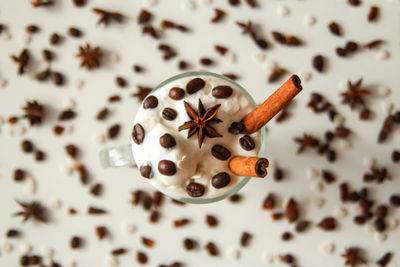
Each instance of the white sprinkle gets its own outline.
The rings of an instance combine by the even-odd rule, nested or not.
[[[300,79],[303,81],[308,82],[310,81],[312,77],[312,73],[307,71],[302,71],[304,72],[300,72],[299,75]]]
[[[287,7],[283,5],[279,6],[278,6],[276,11],[278,16],[282,17],[286,16],[290,14],[290,9]]]
[[[378,96],[382,97],[386,97],[386,96],[390,95],[391,91],[388,87],[381,85],[380,85],[377,90],[377,92]]]
[[[104,144],[106,140],[105,135],[100,133],[101,134],[95,134],[97,135],[93,136],[93,141],[98,144]]]
[[[376,232],[376,230],[372,222],[370,222],[366,224],[365,227],[366,232],[372,234]]]
[[[27,193],[32,195],[36,193],[37,189],[36,182],[34,178],[29,175],[28,174],[28,179],[27,179],[24,187],[24,191]]]
[[[13,126],[14,130],[14,134],[17,136],[21,136],[25,134],[26,132],[26,127],[22,125],[18,124],[17,124]]]
[[[149,8],[150,7],[152,7],[158,4],[158,0],[144,0],[143,3],[143,5]]]
[[[115,63],[120,61],[120,57],[116,52],[112,52],[110,53],[109,54],[109,61]]]
[[[62,166],[61,164],[59,168],[61,172],[61,173],[67,176],[71,176],[73,174],[74,170],[74,166],[70,164],[62,164]]]
[[[268,73],[272,73],[277,65],[277,63],[275,61],[271,60],[265,60],[263,66],[263,67]]]
[[[29,254],[32,250],[32,246],[29,244],[25,242],[22,242],[19,247],[20,250],[22,254]]]
[[[314,198],[312,201],[313,205],[317,208],[322,208],[325,204],[325,199],[320,197],[316,197],[318,198]]]
[[[345,80],[341,80],[343,81],[338,82],[337,86],[338,90],[343,91],[347,90],[348,81]]]
[[[192,0],[181,0],[181,8],[185,10],[192,10],[196,9],[196,3]]]
[[[345,120],[345,117],[340,114],[336,114],[335,118],[334,116],[334,121],[333,121],[336,127],[337,126],[342,126],[345,122],[346,118]]]
[[[389,219],[387,222],[388,226],[388,230],[395,230],[397,228],[398,224],[399,224],[397,219],[393,218]]]
[[[235,53],[231,51],[229,51],[224,55],[223,59],[224,58],[227,62],[232,64],[236,62],[237,57]]]
[[[15,132],[14,134],[14,129],[13,125],[7,124],[6,123],[3,127],[3,129],[8,135],[13,136],[14,136]]]
[[[339,145],[338,143],[340,149],[343,150],[347,150],[351,148],[352,146],[352,142],[351,144],[350,140],[344,139],[340,139],[339,141]]]
[[[43,256],[46,257],[50,258],[52,259],[54,255],[54,250],[46,246],[41,246],[40,250]]]
[[[52,209],[57,210],[61,208],[62,207],[62,203],[61,199],[56,199],[52,201],[50,206],[51,206]]]
[[[63,108],[66,109],[74,109],[76,106],[76,102],[73,98],[67,97],[69,98],[65,98],[63,102]]]
[[[201,0],[201,3],[205,5],[209,5],[213,3],[213,0]]]
[[[363,157],[362,164],[368,169],[370,169],[375,166],[376,162],[376,159],[375,158],[368,155],[367,155]]]
[[[106,255],[106,259],[105,261],[107,266],[112,267],[114,267],[119,266],[119,262],[117,257],[110,255]]]
[[[309,166],[306,170],[306,176],[308,180],[313,181],[311,180],[316,180],[320,175],[319,171],[314,168],[310,167]]]
[[[14,248],[12,244],[10,242],[6,241],[2,244],[2,250],[6,253],[8,254],[12,252]]]
[[[70,259],[66,261],[63,265],[63,266],[68,267],[76,267],[77,265],[78,264],[74,261]]]
[[[51,266],[53,263],[54,262],[52,258],[48,257],[43,257],[42,260],[42,265],[47,266]]]
[[[3,88],[7,85],[8,81],[6,79],[2,78],[0,78],[0,87]]]
[[[309,15],[305,15],[303,18],[303,25],[308,27],[313,26],[316,22],[316,18],[313,16]]]
[[[333,214],[336,219],[341,219],[347,216],[347,210],[343,207],[335,207],[333,211]]]
[[[258,51],[257,51],[252,54],[252,58],[255,62],[260,64],[264,63],[267,58],[267,57],[266,53]]]
[[[325,254],[330,255],[334,253],[335,249],[335,244],[329,241],[328,241],[321,243],[320,247],[320,251]]]
[[[261,256],[261,259],[263,263],[268,264],[273,264],[274,262],[274,253],[273,253],[269,251],[264,251]]]
[[[384,60],[390,57],[390,53],[387,50],[383,49],[381,50],[379,50],[376,54],[376,56],[375,54],[377,60]]]
[[[310,185],[310,189],[312,192],[319,193],[323,192],[324,188],[324,186],[322,182],[317,181],[315,182]]]
[[[381,101],[380,105],[382,110],[385,114],[390,114],[392,111],[394,107],[393,103],[386,101]]]
[[[3,40],[7,41],[11,39],[12,37],[10,33],[6,30],[3,30],[2,34],[1,35],[3,39]]]
[[[74,83],[76,89],[82,89],[82,88],[84,85],[84,81],[81,79],[76,79]]]
[[[240,259],[241,255],[241,253],[239,249],[235,248],[229,248],[228,250],[227,248],[226,254],[228,258],[229,259],[233,261],[236,261]]]
[[[137,226],[133,224],[129,223],[123,223],[122,226],[122,231],[125,233],[130,234],[134,234],[137,230]]]
[[[32,41],[32,37],[29,35],[25,33],[21,35],[20,38],[20,44],[23,46],[27,45]]]
[[[65,132],[68,134],[72,134],[73,133],[75,129],[73,125],[69,125],[65,126]]]
[[[380,243],[384,242],[384,240],[385,242],[387,238],[387,234],[386,233],[382,233],[376,232],[374,235],[374,237],[375,241],[376,241]]]

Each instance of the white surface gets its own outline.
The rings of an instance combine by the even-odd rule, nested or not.
[[[301,206],[301,216],[315,222],[332,213],[338,202],[338,183],[349,180],[353,189],[362,187],[363,159],[366,155],[375,157],[379,166],[387,166],[394,177],[392,181],[373,187],[372,194],[382,203],[387,202],[389,194],[400,191],[399,166],[391,163],[390,154],[394,146],[400,147],[399,131],[383,145],[376,145],[377,134],[386,114],[381,111],[379,98],[376,93],[367,99],[374,114],[372,121],[360,123],[357,113],[340,104],[338,83],[363,77],[363,84],[376,92],[378,86],[386,86],[393,91],[385,100],[395,103],[395,110],[399,109],[400,15],[399,1],[364,1],[360,7],[350,7],[344,1],[262,1],[260,9],[251,9],[244,3],[239,7],[228,7],[225,1],[215,1],[210,6],[194,1],[196,9],[183,9],[184,1],[160,1],[151,7],[153,1],[102,0],[90,1],[87,7],[78,9],[73,7],[71,1],[59,1],[54,8],[31,8],[27,1],[2,1],[0,3],[0,22],[6,24],[9,30],[0,39],[0,76],[7,81],[7,86],[0,90],[0,116],[20,115],[25,100],[35,99],[46,105],[49,115],[42,126],[29,128],[22,136],[10,136],[4,125],[0,132],[0,244],[11,244],[18,247],[24,242],[33,246],[33,253],[39,253],[42,246],[54,249],[54,259],[59,262],[76,261],[77,266],[105,266],[111,249],[122,246],[129,249],[129,254],[117,257],[121,266],[136,266],[135,256],[136,250],[145,250],[149,257],[148,267],[179,260],[189,266],[269,266],[263,255],[291,252],[297,257],[301,266],[342,266],[344,261],[340,255],[348,246],[358,246],[364,249],[371,264],[388,251],[397,252],[391,266],[400,266],[398,243],[400,239],[399,227],[388,232],[387,240],[378,244],[373,235],[352,223],[352,204],[344,204],[351,214],[339,222],[339,229],[331,233],[322,231],[314,226],[304,234],[296,234],[293,240],[284,243],[280,239],[281,233],[293,227],[286,222],[271,222],[268,212],[260,210],[261,203],[268,192],[275,192],[284,200],[293,195]],[[275,61],[292,73],[312,72],[312,78],[303,84],[304,90],[296,99],[290,120],[279,125],[274,122],[269,123],[266,157],[288,170],[285,180],[279,183],[269,177],[249,182],[241,192],[244,196],[243,202],[236,205],[224,200],[215,204],[176,206],[167,201],[161,209],[162,217],[158,224],[148,224],[148,214],[140,207],[132,207],[129,203],[131,191],[138,188],[153,191],[152,187],[139,175],[136,169],[101,169],[97,154],[101,148],[126,144],[130,137],[133,116],[139,104],[129,96],[138,84],[152,86],[179,72],[176,59],[164,63],[157,48],[159,42],[142,35],[135,18],[145,2],[156,16],[155,25],[162,19],[170,19],[190,27],[193,31],[187,35],[176,31],[165,31],[162,41],[179,49],[179,59],[186,59],[198,69],[204,68],[198,64],[200,57],[211,57],[218,60],[218,65],[206,69],[210,71],[238,73],[241,78],[238,82],[250,91],[254,98],[262,101],[278,87],[280,82],[269,84],[262,64],[254,62],[253,54],[260,51],[248,36],[244,36],[234,22],[251,20],[261,26],[260,30],[272,45],[266,52],[269,61]],[[346,118],[345,124],[353,130],[352,149],[339,152],[338,161],[334,165],[310,151],[296,157],[297,145],[291,140],[305,132],[322,137],[325,130],[334,128],[325,114],[316,116],[306,106],[310,93],[315,91],[324,94]],[[26,75],[17,78],[16,65],[8,58],[12,54],[19,54],[22,48],[19,38],[31,22],[39,25],[42,31],[34,36],[28,46],[36,61],[41,62],[41,49],[48,48],[56,52],[57,58],[51,66],[67,75],[67,84],[60,88],[48,83],[38,83]],[[88,188],[81,185],[75,173],[69,177],[58,169],[69,162],[63,146],[68,143],[75,143],[83,150],[81,161],[85,163],[94,181],[105,184],[105,194],[96,199],[88,193]],[[61,199],[64,205],[60,210],[52,211],[52,222],[48,224],[21,223],[21,219],[10,216],[18,209],[15,198],[24,200],[39,199],[49,206],[53,199]],[[107,61],[101,69],[89,72],[79,68],[79,60],[75,57],[77,46],[86,43],[103,47],[109,53],[117,53],[121,61]],[[333,169],[339,180],[325,188],[323,193],[326,203],[320,210],[311,204],[320,193],[310,192],[305,173],[310,166],[317,169]],[[67,98],[76,99],[77,119],[62,125],[74,125],[74,131],[59,137],[52,132],[59,111]],[[350,58],[337,58],[334,49],[349,40],[365,43],[379,37],[386,41],[381,50],[363,51],[355,54]],[[98,17],[89,10],[93,7],[105,8],[121,12],[128,17],[126,23],[119,25],[111,24],[106,28],[96,25]],[[12,182],[12,171],[18,167],[24,168],[37,179],[37,193],[32,197],[24,191],[24,185]],[[269,32],[274,30],[297,35],[307,43],[299,48],[283,47],[273,42]],[[43,163],[36,163],[31,155],[23,154],[19,147],[23,138],[30,138],[49,157]],[[69,26],[77,26],[85,33],[82,39],[67,38],[57,47],[49,46],[48,39],[52,32],[65,34]],[[223,253],[230,247],[239,246],[239,237],[244,230],[253,234],[249,247],[241,248],[241,258],[233,263]],[[105,144],[91,143],[91,137],[107,130],[116,121],[123,124],[119,138],[114,141],[106,140]],[[0,266],[16,266],[21,252],[17,249],[7,254],[9,246],[1,247]],[[236,64],[225,62],[214,51],[214,44],[225,45],[237,55]],[[312,56],[320,53],[328,58],[326,73],[316,73],[311,66]],[[209,23],[216,7],[224,8],[228,13],[223,23],[213,25]],[[375,4],[381,8],[381,15],[376,23],[368,23],[366,19],[369,6]],[[112,234],[112,239],[98,241],[94,229],[99,224],[107,226]],[[71,251],[68,243],[73,234],[86,238],[85,248]],[[326,26],[333,19],[343,26],[344,37],[336,37],[329,33]],[[108,216],[88,216],[85,209],[91,204],[105,208],[110,211]],[[93,118],[105,104],[112,110],[112,116],[105,122],[97,122]],[[195,251],[186,252],[181,241],[189,236],[198,240],[201,246]],[[203,246],[209,241],[215,241],[222,254],[218,257],[209,257]],[[203,220],[208,212],[218,216],[220,223],[215,229],[208,229]],[[23,238],[6,241],[5,232],[11,227],[23,230]],[[193,222],[181,229],[172,228],[172,220],[188,216]],[[130,88],[122,90],[116,87],[114,79],[118,74],[129,79]],[[332,255],[320,254],[320,245],[326,241],[335,243],[335,250]],[[122,221],[137,225],[137,232],[130,236],[120,229]],[[139,238],[144,235],[152,238],[157,242],[153,248],[144,248]],[[292,11],[287,17],[278,17],[275,10],[284,3]],[[309,14],[316,17],[316,24],[311,27],[303,27],[303,17]],[[124,97],[121,103],[107,104],[108,96],[118,93]],[[147,69],[144,75],[132,73],[132,64],[141,64]],[[70,206],[78,209],[78,215],[70,216],[65,212]],[[375,59],[383,53],[378,51],[389,51],[390,57],[383,60]],[[399,218],[400,212],[392,209],[389,218]],[[83,87],[77,91],[76,81],[82,81]]]

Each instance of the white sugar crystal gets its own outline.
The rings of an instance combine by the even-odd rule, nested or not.
[[[181,8],[185,10],[192,10],[196,9],[196,4],[194,0],[181,0]]]
[[[109,54],[109,61],[115,63],[120,61],[120,57],[116,52],[112,52],[110,53]]]
[[[84,85],[84,81],[81,79],[76,79],[74,83],[76,89],[82,89],[82,88]]]
[[[290,14],[290,10],[287,6],[281,5],[282,6],[278,6],[276,11],[278,16],[282,17],[285,16],[286,16]]]
[[[313,182],[310,186],[310,189],[312,192],[319,193],[323,192],[324,188],[324,186],[322,182],[316,181],[317,182]]]
[[[385,242],[387,238],[387,234],[385,233],[376,232],[375,234],[374,232],[374,237],[375,241],[379,242],[380,243],[384,242],[384,240]]]
[[[52,258],[48,257],[47,258],[46,256],[42,258],[42,264],[45,266],[51,266],[53,262],[54,262]]]
[[[3,40],[7,41],[11,39],[12,37],[10,33],[6,30],[3,30],[2,35],[1,33],[1,38],[2,36]]]
[[[74,261],[72,260],[68,260],[62,265],[65,267],[76,267],[77,265],[78,264]]]
[[[100,144],[104,144],[106,140],[105,135],[100,133],[101,134],[98,134],[94,135],[93,140],[95,143]]]
[[[229,259],[235,261],[239,260],[241,256],[241,253],[239,249],[235,248],[229,248],[228,250],[227,248],[226,254],[228,258]]]
[[[322,253],[330,255],[334,253],[335,249],[335,244],[329,241],[327,241],[320,244],[320,250]]]
[[[347,210],[343,207],[335,207],[333,211],[333,216],[337,219],[341,219],[347,216]]]
[[[308,180],[313,181],[311,180],[316,180],[320,175],[319,171],[314,168],[310,167],[309,166],[306,170],[306,176]]]
[[[3,88],[7,85],[8,81],[4,78],[0,78],[0,88]]]
[[[63,108],[66,109],[74,109],[76,106],[76,102],[73,98],[67,97],[69,98],[65,98],[63,102]]]
[[[382,97],[386,97],[386,96],[390,95],[391,91],[389,88],[383,85],[380,85],[377,90],[377,92],[378,96]]]
[[[366,224],[365,227],[366,232],[372,234],[376,232],[376,230],[372,222],[370,222]]]
[[[12,252],[14,248],[12,244],[10,242],[6,241],[2,244],[2,251],[3,251],[8,254]]]
[[[135,233],[137,230],[137,226],[133,224],[129,223],[123,223],[122,226],[122,230],[124,233],[131,234]]]
[[[255,62],[260,64],[264,63],[267,58],[267,57],[266,53],[258,51],[257,51],[252,54],[252,58]]]
[[[29,244],[25,242],[22,242],[19,247],[21,253],[24,254],[29,254],[32,250],[32,246]]]
[[[339,139],[339,144],[338,144],[340,149],[345,150],[347,150],[351,148],[352,146],[352,142],[351,144],[350,140],[345,139],[341,139],[340,141]]]
[[[397,219],[393,218],[389,219],[387,222],[388,230],[395,230],[397,227],[399,223]]]
[[[343,81],[339,81],[337,85],[338,90],[343,91],[347,90],[348,81],[346,80],[341,80]]]
[[[46,246],[41,246],[40,249],[41,253],[44,257],[53,258],[54,254],[54,250]]]
[[[17,136],[21,136],[25,134],[26,132],[26,127],[22,125],[18,124],[17,124],[13,126],[14,130],[14,134]]]
[[[339,114],[338,114],[334,117],[334,121],[333,121],[336,127],[337,126],[342,126],[345,122],[346,118],[345,120],[345,117]]]
[[[325,204],[325,199],[320,197],[316,198],[315,197],[312,201],[313,205],[317,208],[322,208]]]
[[[20,45],[24,46],[29,44],[32,40],[32,38],[29,34],[25,33],[21,35],[20,38]]]
[[[158,4],[158,0],[144,0],[143,3],[144,6],[150,8],[148,7],[152,7]]]
[[[392,111],[394,107],[393,103],[386,101],[381,101],[380,105],[382,110],[385,114],[390,114]]]
[[[375,166],[376,162],[376,159],[374,157],[367,155],[365,157],[364,155],[362,162],[365,167],[369,169]]]
[[[224,58],[227,62],[232,64],[236,62],[237,57],[235,53],[231,51],[228,51],[224,56]]]
[[[273,264],[274,262],[274,253],[268,251],[264,251],[261,256],[261,259],[263,263],[268,264]]]
[[[74,170],[74,166],[70,164],[61,164],[59,168],[61,172],[62,173],[68,176],[71,176],[73,174]]]
[[[314,25],[316,22],[316,18],[313,16],[309,15],[305,15],[303,18],[303,22],[304,26],[305,26],[309,27]]]
[[[263,67],[267,72],[272,73],[277,65],[277,63],[275,61],[271,60],[265,60],[263,66]]]
[[[7,124],[6,123],[3,127],[3,129],[8,135],[13,136],[15,135],[14,130],[14,129],[13,125]]]
[[[56,199],[52,201],[50,206],[52,207],[50,208],[57,210],[61,208],[62,206],[62,201],[60,199]]]
[[[119,266],[119,262],[117,257],[109,255],[106,255],[106,259],[105,260],[106,266],[113,267]]]
[[[390,57],[390,53],[387,50],[383,49],[381,50],[379,50],[376,54],[376,56],[375,54],[377,60],[384,60]]]
[[[302,80],[300,81],[308,82],[310,81],[312,77],[312,73],[307,71],[304,71],[299,73],[299,78]]]
[[[209,5],[213,3],[213,0],[201,0],[201,3],[205,5]]]
[[[36,193],[37,189],[36,182],[34,178],[30,176],[28,176],[28,178],[25,183],[24,190],[26,193],[31,194],[31,195]]]

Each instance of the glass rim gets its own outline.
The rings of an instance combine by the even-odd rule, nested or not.
[[[251,177],[245,176],[239,176],[241,180],[234,187],[224,194],[214,197],[181,197],[175,196],[164,190],[158,186],[154,183],[150,184],[162,193],[178,201],[186,203],[197,204],[205,204],[219,201],[228,197],[236,193],[248,183]],[[156,86],[151,92],[152,93],[156,91],[165,85],[178,79],[194,76],[210,76],[222,79],[223,80],[236,86],[246,97],[249,100],[253,107],[256,107],[257,105],[252,96],[239,84],[233,80],[227,77],[220,74],[215,73],[206,71],[191,71],[189,72],[184,72],[173,76],[165,80]],[[260,158],[264,153],[265,141],[266,132],[265,134],[265,125],[259,131],[257,131],[261,133],[261,140],[259,150],[257,154]]]

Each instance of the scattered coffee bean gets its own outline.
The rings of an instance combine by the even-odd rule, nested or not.
[[[328,27],[331,33],[335,35],[340,36],[342,35],[340,27],[336,22],[333,21],[328,24]]]
[[[147,253],[146,255],[145,253],[141,251],[137,251],[136,257],[137,261],[141,264],[146,264],[148,261]]]
[[[240,122],[232,122],[232,123],[228,129],[228,132],[235,135],[242,133],[245,129],[245,126]]]
[[[74,27],[70,27],[68,30],[68,32],[71,37],[78,38],[82,36],[82,31],[77,28]]]
[[[212,177],[212,183],[213,187],[218,188],[218,189],[226,186],[230,183],[231,179],[228,173],[224,172],[220,172]]]
[[[169,90],[169,97],[174,100],[179,100],[183,99],[184,95],[185,95],[185,91],[181,88],[177,87],[174,87]]]
[[[96,234],[99,240],[101,240],[105,238],[108,234],[108,231],[106,227],[104,226],[97,226],[95,229]]]
[[[299,233],[303,232],[307,230],[311,224],[310,222],[306,220],[302,220],[297,223],[295,227],[295,231]]]
[[[54,56],[53,52],[49,51],[51,50],[44,49],[42,52],[42,55],[45,61],[49,62],[53,60]]]
[[[36,150],[38,151],[35,151],[34,156],[35,160],[40,162],[41,161],[45,160],[46,156],[44,152],[40,150]]]
[[[38,265],[40,262],[41,264],[42,258],[38,255],[33,255],[29,257],[29,265]]]
[[[74,118],[75,118],[76,114],[73,110],[68,109],[63,111],[59,114],[58,120],[63,121],[70,120]]]
[[[107,211],[101,208],[98,208],[93,206],[89,206],[87,212],[88,214],[95,215],[99,215],[106,214],[107,212]]]
[[[377,218],[374,222],[374,226],[375,228],[378,232],[382,232],[386,229],[386,225],[385,221],[381,218]]]
[[[60,86],[64,84],[65,80],[65,78],[63,74],[58,72],[51,72],[51,77],[53,82],[56,86]]]
[[[9,238],[16,238],[20,236],[21,236],[21,232],[19,230],[13,229],[11,229],[6,232],[6,237]]]
[[[108,137],[108,138],[112,139],[116,138],[119,134],[121,127],[121,125],[119,124],[115,124],[113,125],[109,128],[107,133]]]
[[[205,247],[207,251],[210,254],[208,255],[214,256],[218,256],[219,254],[219,250],[217,246],[212,242],[208,242]]]
[[[162,112],[162,117],[166,120],[170,121],[174,120],[177,116],[177,112],[174,109],[170,108],[164,108]]]
[[[159,141],[161,146],[168,149],[174,147],[176,144],[175,138],[170,134],[166,133],[160,137],[160,141]]]
[[[26,172],[24,170],[20,169],[16,169],[13,174],[13,177],[14,181],[18,182],[23,181],[25,180],[26,176]]]
[[[111,253],[113,256],[123,255],[127,253],[127,250],[124,248],[119,248],[112,250]]]
[[[186,225],[190,223],[191,221],[192,220],[185,218],[181,218],[183,219],[177,219],[173,221],[173,226],[176,227],[181,227]]]
[[[240,202],[242,200],[242,196],[241,195],[236,193],[229,197],[229,200],[234,203]]]
[[[158,222],[158,221],[160,217],[160,212],[156,210],[152,210],[154,211],[151,211],[149,218],[149,220],[151,223],[155,223]]]
[[[385,205],[380,205],[376,208],[376,212],[375,213],[378,218],[380,218],[384,219],[387,215],[388,211],[388,207]]]
[[[362,215],[358,215],[353,218],[354,223],[358,225],[362,225],[365,224],[366,220],[366,217]]]
[[[94,196],[100,196],[102,194],[103,190],[103,185],[99,183],[94,184],[92,187],[91,187],[89,192]]]
[[[298,205],[294,198],[290,198],[286,205],[284,214],[286,219],[291,223],[296,221],[298,217]]]
[[[222,21],[226,14],[223,10],[216,8],[214,10],[215,14],[213,18],[210,19],[211,23],[216,23]]]
[[[249,244],[253,236],[251,236],[253,235],[247,232],[243,232],[240,238],[240,245],[243,247],[247,247]]]
[[[328,217],[324,218],[316,225],[323,230],[328,231],[330,231],[336,229],[337,225],[336,219],[332,217]]]
[[[391,260],[393,255],[391,252],[388,252],[384,254],[376,263],[378,266],[383,267],[387,266]]]
[[[71,158],[76,159],[78,155],[79,151],[78,147],[72,144],[69,144],[65,146],[65,150],[66,152]]]
[[[400,152],[398,150],[394,150],[391,155],[391,158],[394,163],[396,163],[400,162]]]
[[[293,235],[289,232],[285,232],[281,235],[281,239],[284,241],[288,241],[292,239],[293,237]]]
[[[188,93],[189,94],[193,94],[200,90],[200,89],[204,88],[205,84],[205,81],[203,79],[199,78],[194,78],[188,82],[186,86],[186,90]]]
[[[188,250],[192,250],[196,248],[198,244],[199,243],[195,240],[190,238],[185,238],[183,242],[184,246],[185,249]]]
[[[86,0],[73,0],[74,3],[76,7],[84,7],[82,6],[86,5]]]
[[[138,123],[134,125],[132,133],[132,137],[133,141],[137,144],[141,144],[143,141],[145,137],[145,132],[141,124]]]
[[[322,171],[321,175],[324,181],[328,184],[333,183],[336,179],[336,178],[332,173],[331,171],[326,170],[322,170]]]
[[[192,182],[188,184],[186,188],[187,193],[192,197],[199,197],[203,195],[205,191],[205,187],[201,184],[193,182]]]
[[[272,193],[268,193],[268,194],[264,200],[262,205],[262,209],[267,210],[271,210],[275,208],[276,201],[275,199],[275,195]]]
[[[204,65],[205,66],[210,66],[214,64],[214,61],[212,59],[208,58],[201,58],[200,60],[200,64]]]
[[[189,68],[190,66],[188,62],[181,60],[178,62],[178,68],[181,70],[185,70]]]
[[[32,34],[36,33],[40,31],[40,29],[37,25],[31,24],[33,25],[29,25],[26,27],[26,31],[31,34]]]
[[[359,6],[361,4],[361,0],[348,0],[348,3],[353,6]]]
[[[104,120],[108,117],[109,113],[109,109],[106,107],[105,107],[99,111],[96,116],[96,119],[99,120]]]
[[[152,109],[157,107],[158,105],[158,101],[157,97],[153,96],[149,96],[144,100],[143,107],[145,109]]]
[[[216,158],[222,161],[228,160],[231,155],[230,151],[226,147],[217,144],[213,146],[211,150],[211,154]]]
[[[158,164],[158,169],[160,173],[164,175],[171,176],[175,174],[176,172],[176,167],[174,162],[169,160],[160,160]]]
[[[358,44],[356,42],[352,41],[347,41],[349,42],[346,42],[345,46],[345,50],[348,52],[352,53],[356,51],[357,51],[358,47]]]
[[[77,249],[81,247],[82,245],[83,240],[79,237],[78,236],[74,236],[74,238],[73,236],[70,242],[70,247],[73,249]]]
[[[61,42],[62,38],[61,36],[56,33],[53,33],[50,37],[50,43],[53,45],[57,45]]]
[[[312,63],[313,67],[319,72],[323,72],[324,68],[324,61],[325,61],[323,56],[321,55],[317,55],[313,57]]]
[[[282,181],[280,180],[284,179],[284,174],[285,174],[283,170],[284,169],[282,169],[278,167],[277,166],[274,170],[273,175],[275,181]]]
[[[155,242],[155,241],[149,238],[143,237],[142,236],[141,240],[143,244],[144,246],[145,244],[145,246],[150,248],[154,246]]]
[[[153,17],[152,13],[144,9],[142,9],[139,14],[138,17],[138,23],[141,24],[145,24],[149,22],[150,22]]]
[[[252,137],[248,135],[245,135],[239,139],[239,143],[240,145],[244,150],[249,151],[253,150],[255,147],[255,143]]]
[[[211,215],[206,215],[206,219],[205,220],[208,226],[211,227],[216,227],[218,224],[218,220],[215,216]]]
[[[123,77],[117,76],[115,79],[115,81],[118,87],[122,88],[126,87],[128,83]]]
[[[290,264],[294,263],[296,260],[294,256],[290,254],[284,254],[286,255],[281,255],[280,257],[281,261],[285,263]]]
[[[221,86],[217,86],[212,89],[212,94],[215,98],[219,99],[223,99],[227,98],[232,95],[233,90],[230,86],[222,85]]]

